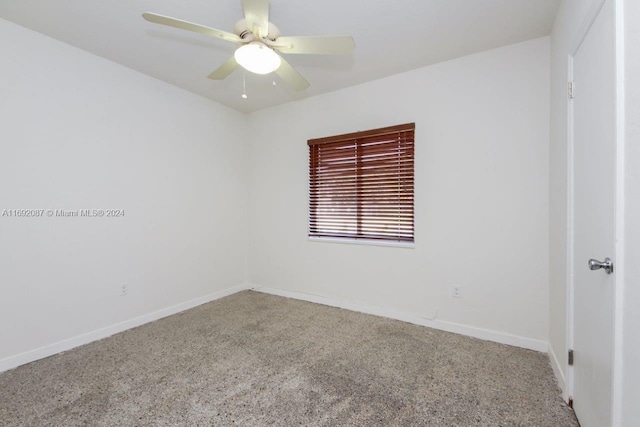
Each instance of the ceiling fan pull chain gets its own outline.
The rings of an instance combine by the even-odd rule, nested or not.
[[[241,96],[243,99],[247,99],[248,97],[246,93],[246,73],[243,69],[243,91]]]

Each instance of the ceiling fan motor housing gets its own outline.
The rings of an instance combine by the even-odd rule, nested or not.
[[[236,22],[234,26],[234,33],[244,40],[246,38],[254,33],[247,27],[246,20],[243,18]],[[279,30],[273,23],[269,22],[268,25],[268,33],[266,38],[274,42],[281,34]]]

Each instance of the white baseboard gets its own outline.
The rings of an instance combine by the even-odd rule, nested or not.
[[[417,315],[399,312],[387,308],[337,300],[321,296],[247,284],[234,287],[216,292],[100,329],[0,360],[0,372],[1,372],[93,342],[127,330],[192,308],[236,293],[241,291],[250,289],[261,292],[320,304],[393,319],[454,333],[542,352],[549,352],[552,366],[564,395],[566,389],[564,379],[556,357],[547,342],[513,335],[502,332],[482,329],[440,320],[426,319]]]
[[[54,355],[110,336],[124,331],[198,306],[236,293],[250,288],[245,285],[239,285],[234,287],[219,291],[194,299],[169,307],[131,319],[68,339],[51,344],[42,347],[0,360],[0,372],[6,371],[28,363]]]
[[[367,305],[351,302],[337,300],[321,296],[255,285],[248,285],[249,288],[255,291],[326,305],[393,319],[454,333],[508,345],[514,346],[546,353],[549,349],[549,344],[545,341],[522,337],[502,332],[473,327],[440,320],[433,320],[424,318],[417,315],[399,312],[387,308]]]
[[[558,359],[551,345],[549,344],[548,350],[551,366],[559,386],[562,392],[562,395],[565,402],[568,402],[568,397],[565,378],[564,374]]]

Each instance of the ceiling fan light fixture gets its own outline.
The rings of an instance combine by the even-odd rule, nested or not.
[[[281,58],[273,50],[264,44],[259,42],[252,42],[242,46],[235,51],[234,55],[236,62],[248,71],[258,74],[268,74],[278,69],[281,64]]]

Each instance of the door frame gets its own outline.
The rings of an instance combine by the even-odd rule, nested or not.
[[[624,283],[624,166],[625,131],[624,126],[625,109],[624,84],[624,0],[592,0],[591,5],[576,36],[571,44],[567,60],[568,70],[567,83],[572,82],[574,73],[573,59],[585,39],[602,8],[607,1],[613,2],[614,11],[615,99],[615,176],[614,239],[615,243],[614,258],[616,269],[613,279],[615,288],[614,295],[614,313],[612,387],[612,426],[620,425],[622,410],[622,386],[623,376],[622,339]],[[566,333],[567,351],[574,347],[574,287],[575,269],[574,260],[575,217],[574,146],[574,113],[572,100],[567,96],[567,212],[566,257],[567,275],[566,279],[567,287]],[[566,377],[565,400],[571,402],[574,392],[574,370],[565,357]]]

